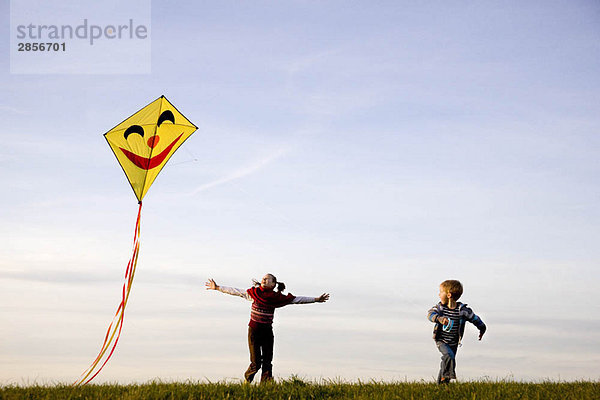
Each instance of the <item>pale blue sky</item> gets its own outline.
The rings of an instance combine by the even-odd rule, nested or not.
[[[144,199],[140,259],[121,340],[111,361],[95,381],[143,382],[153,379],[239,379],[247,365],[246,331],[249,303],[202,288],[208,276],[227,286],[248,287],[251,280],[271,271],[297,296],[331,292],[330,303],[287,307],[276,312],[274,374],[279,377],[431,380],[437,372],[439,358],[425,313],[436,301],[440,281],[459,278],[465,286],[464,298],[490,327],[482,343],[471,326],[458,356],[458,378],[600,379],[598,283],[600,106],[600,5],[595,1],[493,2],[280,2],[152,2],[151,75],[9,74],[9,1],[3,0],[0,49],[0,115],[2,120],[0,223],[0,318],[0,383],[73,382],[94,358],[119,300],[121,281],[129,255],[137,206],[135,197],[102,134],[162,93],[199,128],[167,164]],[[80,20],[81,9],[62,17]]]

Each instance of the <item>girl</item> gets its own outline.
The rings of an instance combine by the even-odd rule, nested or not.
[[[248,341],[251,363],[244,375],[247,382],[251,382],[259,369],[262,367],[261,383],[272,379],[272,363],[274,339],[272,326],[275,308],[283,307],[289,304],[303,304],[317,302],[321,303],[329,300],[329,294],[325,293],[318,297],[302,297],[289,294],[285,295],[281,293],[285,288],[285,284],[277,281],[276,277],[271,274],[267,274],[263,277],[261,282],[253,281],[254,285],[245,291],[237,288],[219,286],[213,279],[209,279],[205,284],[207,290],[217,290],[223,293],[242,297],[252,302],[251,313],[248,332]],[[277,291],[273,290],[277,285]]]

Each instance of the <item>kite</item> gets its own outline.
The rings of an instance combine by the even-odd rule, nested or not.
[[[122,330],[124,314],[131,288],[137,264],[140,244],[140,227],[142,200],[150,187],[171,156],[197,128],[163,96],[161,96],[107,132],[104,136],[122,168],[138,200],[139,207],[134,231],[132,255],[126,269],[122,291],[121,301],[106,333],[103,344],[97,357],[74,384],[74,386],[85,385],[97,376],[111,357],[116,347]]]

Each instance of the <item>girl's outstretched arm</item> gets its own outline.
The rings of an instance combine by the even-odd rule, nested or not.
[[[318,302],[321,303],[327,301],[329,298],[329,294],[325,293],[318,297],[312,297],[296,296],[292,302],[292,304],[305,304]]]
[[[241,297],[247,300],[251,301],[252,299],[245,290],[231,287],[219,286],[213,279],[209,278],[205,285],[207,290],[217,290],[223,293]]]

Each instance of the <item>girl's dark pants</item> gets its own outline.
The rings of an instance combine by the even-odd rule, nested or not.
[[[437,346],[442,355],[440,369],[437,382],[440,383],[448,383],[450,379],[456,379],[455,369],[456,365],[456,354],[458,349],[458,345],[449,345],[441,341],[436,341]]]
[[[248,341],[250,356],[250,365],[245,373],[245,380],[251,383],[258,370],[262,368],[261,382],[272,380],[272,364],[274,340],[272,325],[266,325],[258,327],[249,327],[248,332]]]

